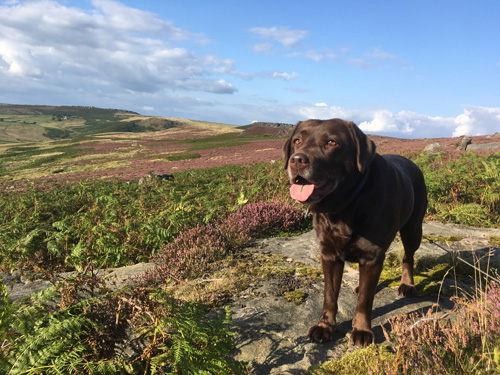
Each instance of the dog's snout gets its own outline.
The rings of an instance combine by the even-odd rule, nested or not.
[[[302,172],[309,164],[310,162],[308,158],[305,154],[301,153],[295,153],[297,154],[293,154],[290,158],[290,165],[291,169],[298,173]]]

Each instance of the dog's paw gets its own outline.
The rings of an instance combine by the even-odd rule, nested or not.
[[[332,340],[335,326],[328,323],[323,322],[319,322],[318,324],[309,328],[308,333],[309,340],[320,343],[325,342]]]
[[[374,342],[374,335],[372,331],[370,330],[361,330],[353,329],[353,330],[350,335],[350,343],[351,343],[357,346],[364,347],[365,347]]]
[[[415,286],[413,285],[409,285],[402,283],[401,283],[398,289],[398,293],[400,296],[407,297],[413,297],[417,296],[417,290]]]

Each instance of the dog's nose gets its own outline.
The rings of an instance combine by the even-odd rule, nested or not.
[[[301,153],[295,153],[297,154],[293,154],[290,158],[290,166],[293,171],[297,173],[299,173],[303,171],[309,164],[310,163],[308,158],[305,154]]]

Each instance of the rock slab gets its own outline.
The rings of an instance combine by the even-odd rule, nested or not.
[[[335,336],[331,342],[320,344],[310,342],[306,336],[309,327],[318,321],[322,309],[323,297],[323,283],[318,281],[305,290],[307,294],[304,302],[298,306],[272,294],[273,280],[263,282],[260,287],[262,297],[235,300],[230,307],[234,310],[233,320],[236,326],[237,349],[234,358],[249,363],[253,374],[304,374],[310,366],[320,364],[328,360],[340,359],[346,352],[354,350],[348,343],[348,335],[352,328],[352,321],[357,300],[354,290],[358,283],[358,272],[350,266],[346,266],[339,298],[339,308]],[[381,325],[389,329],[388,320],[393,316],[415,312],[424,312],[437,302],[437,296],[406,298],[399,297],[396,290],[389,288],[378,289],[375,299],[372,320],[372,326],[377,342],[385,341]],[[257,241],[259,251],[280,254],[303,263],[310,267],[320,269],[319,255],[314,230],[295,237],[265,239]],[[452,250],[467,251],[474,249],[492,248],[489,242],[492,236],[500,236],[500,229],[488,229],[466,228],[456,225],[424,222],[424,236],[460,236],[462,240],[453,242]],[[416,255],[417,259],[436,260],[448,252],[431,243],[423,243]],[[402,244],[394,242],[389,251],[400,252]],[[494,249],[496,253],[495,257],[500,259],[500,249]],[[439,300],[444,304],[448,306],[445,300]]]

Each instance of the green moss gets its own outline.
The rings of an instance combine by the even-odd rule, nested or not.
[[[339,360],[326,362],[322,365],[313,367],[308,370],[307,375],[338,375],[336,374],[349,375],[380,374],[391,373],[395,365],[396,357],[389,346],[373,344],[365,348],[357,350],[344,356]]]
[[[489,238],[490,244],[496,246],[500,246],[500,236],[491,235]]]
[[[304,291],[300,290],[296,290],[289,292],[284,295],[285,300],[289,301],[290,302],[294,302],[295,305],[299,305],[302,303],[306,296],[306,294]]]
[[[310,277],[314,280],[321,280],[322,276],[322,272],[319,270],[309,267],[303,266],[302,267],[298,267],[295,271],[297,275]]]
[[[419,295],[434,294],[438,292],[442,281],[445,275],[453,265],[450,263],[440,263],[428,268],[420,264],[415,268],[414,275],[414,282]],[[383,287],[396,288],[399,286],[401,278],[401,265],[400,261],[395,260],[395,256],[391,254],[384,263],[384,267],[380,276],[379,285]]]

